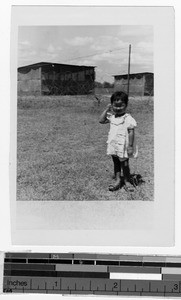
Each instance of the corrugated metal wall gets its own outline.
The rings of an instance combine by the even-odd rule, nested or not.
[[[152,95],[154,94],[153,89],[154,89],[153,84],[153,74],[136,74],[134,77],[133,73],[130,77],[129,95],[132,96],[141,96]],[[119,76],[115,76],[114,89],[114,91],[123,91],[127,93],[128,81],[127,76],[124,76],[124,78],[118,75]]]
[[[154,96],[154,76],[151,74],[146,74],[145,79],[146,79],[145,82],[145,88],[144,95],[149,95]]]
[[[133,95],[139,96],[143,96],[144,94],[145,77],[144,76],[140,78],[133,77],[135,78],[130,78],[130,82],[129,91],[130,96],[135,96]],[[118,79],[115,80],[114,88],[115,86],[115,91],[119,91],[119,90],[123,91],[127,93],[128,81],[126,77],[126,79],[122,78]]]
[[[94,89],[94,85],[95,75],[94,68],[82,67],[80,65],[80,70],[77,66],[59,65],[48,64],[37,68],[33,67],[25,67],[18,70],[18,94],[21,95],[66,95],[87,94]]]
[[[78,70],[78,68],[72,68],[72,71],[69,66],[65,67],[65,65],[61,70],[61,67],[52,69],[51,67],[47,66],[42,68],[42,94],[45,95],[69,95],[86,94],[90,92],[94,87],[94,80],[95,78],[94,69],[92,68],[81,70],[83,69]]]
[[[18,72],[18,94],[21,95],[41,95],[41,68],[33,69],[26,68]]]

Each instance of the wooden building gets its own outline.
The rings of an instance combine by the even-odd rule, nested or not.
[[[130,74],[129,81],[129,95],[132,96],[153,96],[154,94],[154,74],[149,72],[146,72],[142,73],[138,73]],[[128,76],[127,74],[125,75],[114,75],[114,91],[122,91],[127,92],[128,84]]]
[[[41,62],[21,67],[18,68],[18,95],[66,95],[87,94],[94,89],[95,71],[95,67],[91,66],[83,66],[52,63],[45,62]]]

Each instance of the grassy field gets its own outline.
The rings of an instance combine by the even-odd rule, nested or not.
[[[93,200],[138,200],[149,201],[153,200],[154,188],[153,167],[154,169],[153,156],[154,145],[153,136],[153,98],[148,98],[142,99],[138,98],[130,99],[128,107],[128,110],[137,121],[138,125],[136,132],[137,141],[139,148],[139,154],[137,159],[130,159],[131,172],[140,174],[145,182],[138,186],[133,193],[128,193],[122,188],[115,192],[109,192],[108,187],[112,181],[113,169],[111,157],[106,155],[106,141],[109,128],[109,124],[102,125],[98,122],[100,114],[109,102],[109,96],[103,96],[99,107],[96,98],[89,96],[82,96],[30,97],[18,98],[18,128],[17,137],[18,141],[17,162],[17,200],[67,200],[65,201],[78,200],[84,201]]]

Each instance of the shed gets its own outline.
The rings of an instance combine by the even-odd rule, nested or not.
[[[138,73],[130,74],[129,93],[130,96],[149,96],[149,95],[153,96],[154,94],[154,74],[149,72],[144,72],[142,73]],[[114,75],[114,91],[122,91],[127,92],[128,82],[128,75],[126,74],[124,75]]]
[[[84,66],[63,64],[44,62],[37,63],[21,67],[18,68],[18,95],[68,95],[85,94],[89,93],[94,89],[95,71],[95,66]]]

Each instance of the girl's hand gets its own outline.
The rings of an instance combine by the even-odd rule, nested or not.
[[[112,110],[112,105],[110,104],[108,104],[106,108],[107,113],[108,112]]]
[[[133,150],[133,146],[128,146],[127,150],[128,156],[132,156],[134,151]]]

